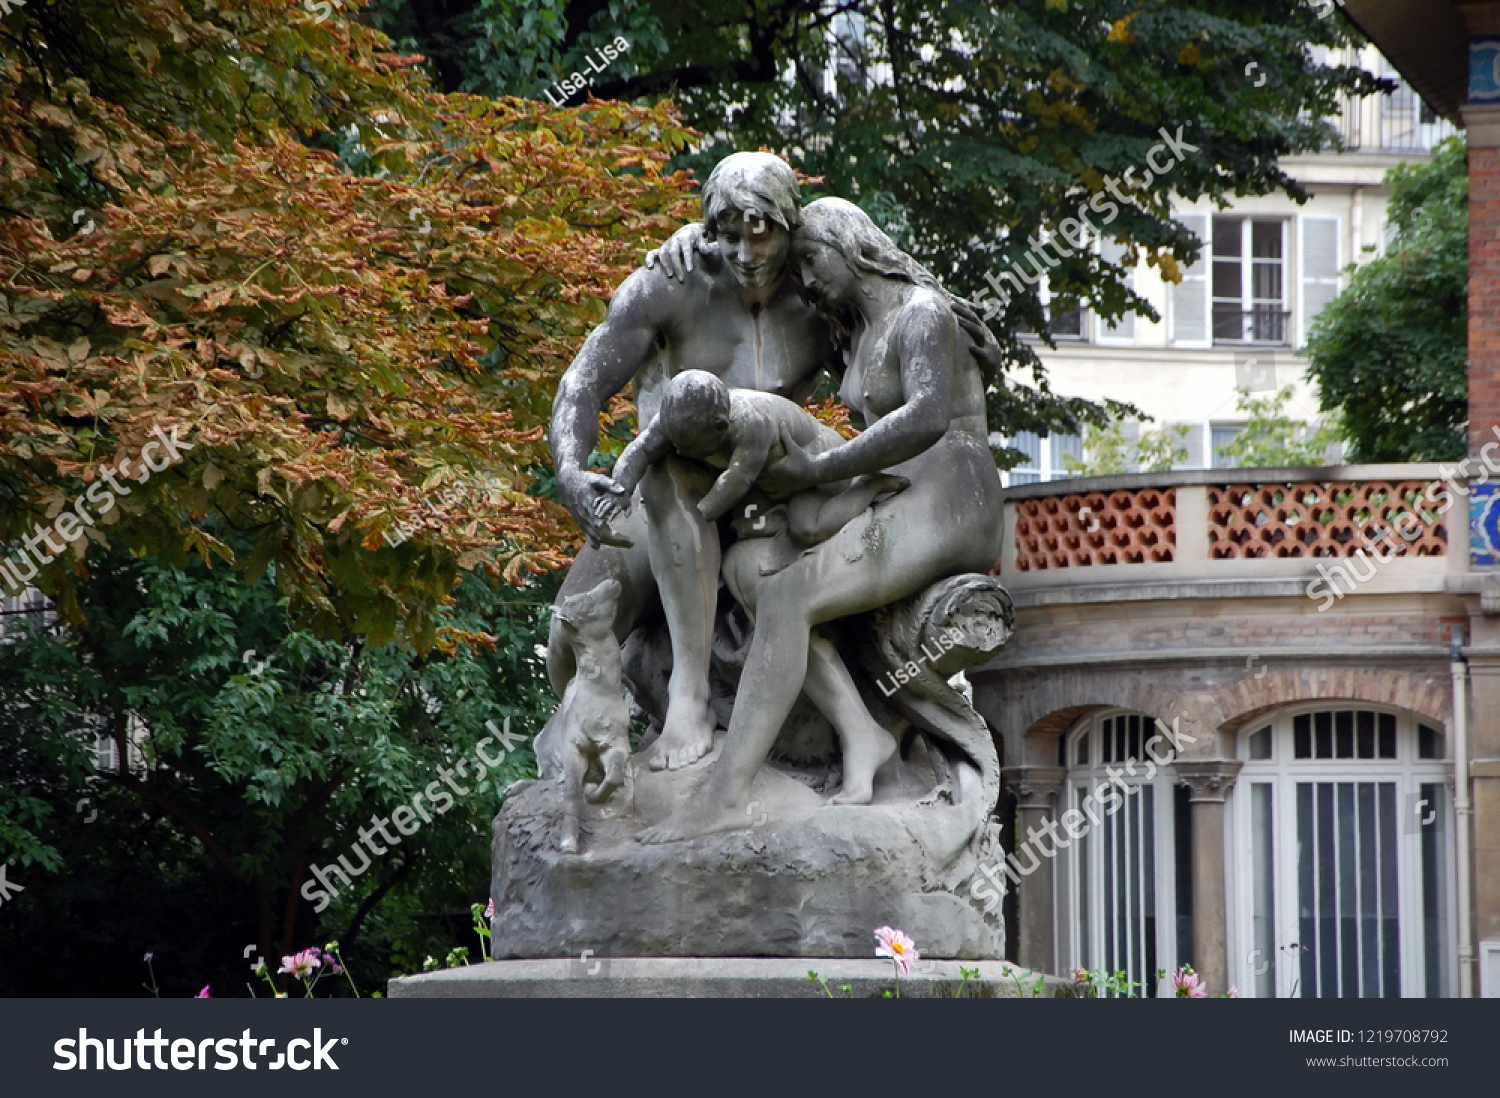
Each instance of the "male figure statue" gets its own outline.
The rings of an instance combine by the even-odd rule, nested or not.
[[[708,673],[721,558],[718,527],[704,519],[697,506],[714,481],[714,472],[673,454],[654,464],[643,478],[619,539],[601,516],[614,509],[599,505],[618,489],[608,477],[587,471],[587,460],[598,440],[598,413],[609,398],[634,380],[639,425],[644,429],[655,418],[667,381],[688,368],[709,371],[731,388],[754,389],[801,401],[823,368],[836,369],[835,350],[825,324],[798,293],[786,267],[792,234],[801,222],[797,180],[786,163],[768,153],[736,153],[719,162],[702,190],[703,235],[717,244],[674,280],[659,265],[634,272],[617,290],[605,321],[592,333],[561,380],[554,405],[551,438],[559,495],[590,539],[564,581],[559,599],[591,588],[610,575],[623,584],[613,632],[621,642],[659,599],[669,630],[673,660],[665,721],[648,763],[654,769],[676,769],[692,764],[711,751],[713,732]],[[559,696],[574,673],[573,655],[556,621],[549,639],[548,674]]]

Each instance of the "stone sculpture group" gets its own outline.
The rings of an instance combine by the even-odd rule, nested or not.
[[[986,436],[985,389],[999,383],[1000,349],[971,304],[953,296],[851,203],[828,197],[801,207],[795,173],[771,154],[736,153],[717,165],[702,190],[702,222],[684,228],[625,281],[558,387],[551,430],[559,494],[588,537],[557,598],[547,670],[563,704],[537,739],[540,780],[512,790],[495,825],[495,955],[864,956],[871,926],[903,925],[932,956],[999,957],[1003,943],[996,918],[965,899],[967,880],[992,857],[1000,768],[991,732],[949,679],[995,654],[1011,633],[1011,603],[989,571],[1001,548],[1001,488]],[[604,403],[632,383],[641,431],[608,476],[588,468]],[[847,440],[800,405],[826,374],[863,429]],[[647,730],[628,760],[631,715]]]

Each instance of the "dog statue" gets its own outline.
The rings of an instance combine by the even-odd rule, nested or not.
[[[536,740],[536,754],[541,779],[561,778],[564,788],[564,819],[558,849],[568,854],[578,851],[581,798],[595,804],[604,802],[623,784],[629,752],[629,708],[622,686],[620,648],[612,629],[622,585],[609,577],[590,590],[566,597],[553,609],[573,649],[576,671],[566,687],[559,707]],[[597,781],[587,782],[591,770],[602,775]]]

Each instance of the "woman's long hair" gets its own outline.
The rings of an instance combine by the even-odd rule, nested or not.
[[[926,287],[941,295],[948,303],[957,323],[969,338],[971,352],[979,366],[986,388],[1002,386],[1003,357],[995,336],[984,323],[979,310],[972,303],[946,290],[932,273],[896,245],[858,206],[838,197],[824,197],[802,208],[802,220],[794,238],[820,243],[836,250],[854,270]],[[847,347],[851,334],[848,318],[840,310],[828,308],[820,301],[818,306],[839,341]]]

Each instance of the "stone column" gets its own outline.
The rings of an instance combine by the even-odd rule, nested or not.
[[[1017,916],[1019,928],[1016,962],[1024,967],[1047,973],[1055,973],[1056,958],[1054,949],[1056,918],[1054,903],[1054,858],[1042,858],[1037,870],[1025,878],[1018,888]],[[1024,766],[1002,770],[1002,779],[1006,788],[1017,797],[1017,831],[1014,842],[1017,849],[1026,842],[1028,833],[1040,829],[1041,822],[1055,811],[1054,796],[1063,788],[1066,772],[1063,768]]]
[[[1192,873],[1194,967],[1213,996],[1228,990],[1228,980],[1225,842],[1225,801],[1243,763],[1227,759],[1176,761],[1174,767],[1177,778],[1190,789],[1193,863]]]

